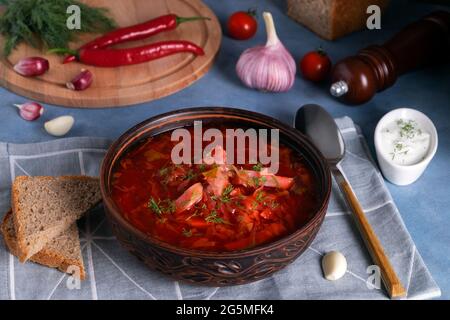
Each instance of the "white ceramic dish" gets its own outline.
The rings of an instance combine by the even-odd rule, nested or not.
[[[406,108],[400,108],[392,111],[383,116],[376,126],[374,137],[374,142],[379,165],[385,178],[396,185],[408,185],[416,181],[421,176],[436,153],[438,144],[438,137],[436,129],[432,121],[423,113],[414,109]],[[416,121],[418,125],[430,134],[430,145],[428,151],[423,160],[417,163],[410,165],[400,165],[393,162],[386,154],[382,152],[382,145],[383,141],[381,132],[388,124],[399,119],[407,119]]]

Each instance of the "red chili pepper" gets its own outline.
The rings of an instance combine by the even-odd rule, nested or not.
[[[69,49],[54,49],[50,50],[50,53],[67,53],[76,56],[77,60],[85,64],[100,67],[114,67],[137,64],[161,58],[173,54],[185,52],[190,52],[197,55],[204,55],[203,49],[193,43],[186,41],[165,41],[144,46],[132,48],[120,49],[80,49],[79,51],[75,52]]]
[[[210,20],[206,17],[179,17],[174,14],[168,14],[140,24],[115,30],[104,35],[82,46],[80,49],[101,49],[120,43],[144,39],[162,32],[176,29],[181,23],[199,20]],[[74,56],[67,56],[63,63],[68,63],[74,61]]]

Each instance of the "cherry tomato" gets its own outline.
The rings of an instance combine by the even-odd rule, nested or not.
[[[307,53],[302,59],[300,63],[300,69],[302,74],[304,78],[314,82],[319,82],[325,79],[328,75],[330,71],[332,63],[330,59],[326,53],[322,49],[318,49],[318,50]]]
[[[235,13],[229,17],[227,25],[229,37],[230,36],[235,39],[242,40],[246,40],[252,38],[256,34],[257,28],[257,22],[255,18],[256,12],[249,10],[248,12],[240,11]]]

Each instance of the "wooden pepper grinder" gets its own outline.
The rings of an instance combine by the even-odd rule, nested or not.
[[[361,104],[370,100],[376,93],[392,86],[400,75],[412,70],[428,64],[448,61],[450,57],[450,12],[442,11],[436,11],[420,20],[409,25],[382,46],[376,45],[370,46],[360,51],[357,55],[346,58],[336,64],[332,73],[332,85],[330,91],[333,96],[340,97],[349,104]]]

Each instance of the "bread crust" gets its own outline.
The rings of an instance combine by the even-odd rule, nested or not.
[[[334,0],[331,17],[332,20],[331,25],[331,30],[330,39],[333,40],[344,36],[358,30],[364,29],[366,25],[366,22],[369,16],[366,12],[367,8],[371,5],[376,5],[380,7],[381,11],[385,10],[389,3],[389,0],[358,0],[357,2],[345,0]]]
[[[42,265],[57,269],[64,273],[68,273],[68,268],[72,266],[78,267],[80,271],[80,280],[85,280],[86,276],[84,265],[83,261],[66,257],[59,251],[44,247],[41,251],[30,257],[31,261]],[[12,209],[4,216],[2,224],[0,229],[4,239],[5,243],[11,254],[18,257],[17,239],[12,236],[8,231],[7,227],[9,219],[13,218]]]
[[[19,203],[19,186],[22,182],[32,178],[25,176],[18,176],[14,181],[12,188],[12,193],[11,204],[13,212],[13,221],[16,234],[17,242],[17,256],[20,262],[25,262],[33,256],[33,254],[30,250],[29,246],[27,246],[27,242],[24,229],[25,229],[25,223],[20,218],[25,214]],[[56,177],[48,176],[40,176],[39,179],[46,180],[77,180],[94,181],[98,181],[98,179],[93,177],[85,176],[60,176]],[[66,230],[62,230],[57,234],[60,234]],[[45,248],[45,245],[50,239],[48,241],[42,244]],[[101,200],[96,203],[98,204]]]
[[[316,7],[328,8],[328,15],[319,15],[320,8],[316,8],[315,12],[305,12],[304,1],[300,0],[288,0],[288,15],[292,18],[324,39],[332,41],[365,27],[366,21],[369,16],[366,12],[368,6],[373,4],[379,6],[383,12],[389,4],[389,0],[338,0],[318,1],[314,3]],[[323,21],[327,21],[325,26],[319,25],[317,21]]]

